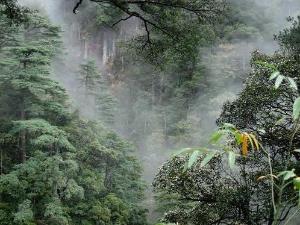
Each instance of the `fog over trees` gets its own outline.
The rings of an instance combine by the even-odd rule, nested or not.
[[[298,225],[300,221],[300,163],[300,4],[299,0],[173,0],[0,0],[0,225]]]

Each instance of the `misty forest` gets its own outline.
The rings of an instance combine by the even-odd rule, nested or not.
[[[300,0],[0,0],[0,225],[300,225]]]

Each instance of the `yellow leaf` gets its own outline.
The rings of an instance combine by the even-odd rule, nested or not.
[[[259,150],[259,143],[255,136],[256,135],[250,134],[250,136],[255,144],[256,148],[256,150]]]
[[[249,134],[245,132],[244,134],[248,137],[247,138],[251,145],[251,148],[254,149],[254,144],[252,139],[250,135],[251,134]]]
[[[257,182],[258,181],[262,180],[268,177],[264,176],[259,176],[261,177],[257,178]]]
[[[247,156],[248,152],[248,140],[247,135],[243,134],[242,135],[242,154],[243,156]]]

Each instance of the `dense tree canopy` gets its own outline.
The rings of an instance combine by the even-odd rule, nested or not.
[[[274,224],[272,207],[268,188],[269,184],[265,181],[257,181],[258,178],[268,173],[268,164],[262,153],[258,153],[248,158],[242,158],[238,160],[236,170],[229,171],[224,162],[216,160],[204,168],[200,167],[201,158],[196,166],[184,172],[184,166],[187,160],[183,157],[176,157],[165,163],[156,177],[154,183],[155,190],[160,193],[159,197],[164,202],[162,196],[166,194],[177,194],[173,198],[177,201],[165,216],[165,221],[183,224]],[[255,51],[252,56],[252,71],[247,80],[245,87],[236,100],[225,104],[218,122],[220,126],[224,123],[234,124],[242,131],[255,133],[263,144],[268,148],[273,165],[273,170],[276,175],[283,170],[294,168],[297,175],[299,172],[299,153],[293,150],[299,148],[299,131],[294,129],[292,111],[294,102],[298,95],[297,91],[291,87],[290,78],[298,81],[300,70],[297,49],[289,46],[297,46],[297,40],[287,38],[296,36],[298,27],[296,21],[294,26],[279,35],[282,47],[288,49],[288,53],[278,52],[270,56]],[[275,201],[280,201],[281,213],[275,224],[285,221],[290,212],[297,204],[289,199],[298,198],[291,185],[283,195],[278,188],[275,193],[280,197],[275,197]],[[274,87],[273,80],[269,79],[274,70],[278,71],[286,77],[284,83],[278,88]],[[223,172],[216,175],[219,170]],[[280,182],[278,179],[278,187]]]
[[[4,40],[0,53],[1,59],[0,80],[1,124],[0,128],[1,136],[0,143],[1,147],[0,208],[0,223],[4,225],[20,224],[101,224],[105,225],[112,224],[145,224],[145,210],[138,205],[143,198],[143,192],[144,186],[140,179],[141,169],[137,161],[132,155],[133,147],[119,138],[116,134],[104,128],[96,122],[83,121],[79,116],[70,112],[66,92],[51,76],[50,65],[60,46],[60,29],[50,24],[48,20],[34,12],[27,15],[28,20],[16,26],[10,26],[5,14],[1,14],[1,23],[8,28],[3,30]]]
[[[135,155],[142,160],[147,181],[152,180],[154,170],[169,154],[168,150],[197,145],[207,137],[210,129],[208,111],[218,112],[218,105],[222,104],[228,87],[241,85],[241,80],[246,79],[244,87],[235,100],[225,103],[217,123],[223,129],[223,124],[231,124],[245,137],[251,133],[265,149],[247,155],[252,143],[250,138],[234,144],[235,135],[229,135],[223,150],[233,149],[227,158],[236,168],[229,168],[226,160],[220,154],[210,158],[180,155],[171,158],[160,167],[153,182],[158,214],[149,218],[155,220],[161,216],[161,222],[182,225],[211,225],[215,224],[246,225],[281,225],[288,221],[290,215],[295,212],[300,189],[299,166],[300,148],[299,119],[295,119],[293,110],[298,93],[300,75],[299,18],[289,19],[293,24],[275,37],[281,49],[270,56],[259,51],[253,51],[248,69],[248,54],[259,41],[260,45],[270,45],[273,33],[278,27],[277,21],[270,19],[274,9],[296,6],[296,1],[274,1],[270,13],[263,7],[265,3],[254,0],[241,1],[205,0],[161,0],[63,0],[55,2],[51,7],[57,10],[58,20],[65,20],[62,28],[55,26],[37,11],[18,5],[17,0],[0,0],[0,221],[2,225],[148,225],[146,208],[154,208],[151,191],[147,190],[147,202],[144,195],[146,187],[141,178],[143,169]],[[129,143],[118,136],[114,130],[134,143]],[[291,177],[299,180],[294,185]],[[209,157],[209,151],[205,149],[205,154]],[[67,92],[61,85],[66,85]],[[208,164],[203,166],[205,159]]]

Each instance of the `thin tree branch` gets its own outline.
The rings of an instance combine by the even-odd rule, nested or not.
[[[133,15],[129,15],[125,18],[122,18],[118,20],[118,21],[113,24],[112,23],[112,27],[116,26],[118,24],[123,21],[127,21],[129,19],[133,17]]]
[[[74,8],[73,9],[73,13],[76,14],[77,14],[77,10],[79,7],[83,2],[83,0],[79,0],[76,4]]]

